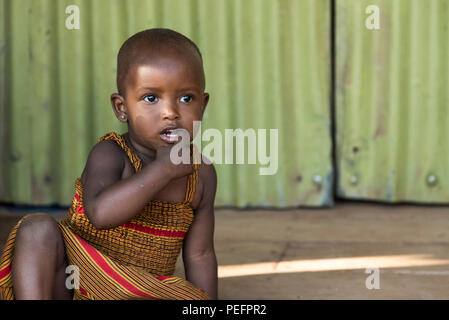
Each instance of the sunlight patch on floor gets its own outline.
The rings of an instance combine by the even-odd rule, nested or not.
[[[414,255],[403,255],[375,256],[340,258],[325,259],[297,260],[274,262],[253,263],[249,264],[230,265],[218,266],[218,277],[222,278],[257,275],[306,272],[336,271],[341,270],[349,270],[373,268],[393,268],[414,267],[444,265],[449,264],[449,259],[435,259],[432,255],[426,254],[418,254]]]

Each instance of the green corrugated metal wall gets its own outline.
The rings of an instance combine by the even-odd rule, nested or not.
[[[259,176],[259,165],[216,165],[219,181],[216,205],[243,206],[319,206],[332,204],[333,171],[331,158],[330,79],[330,0],[175,0],[143,1],[69,0],[1,0],[0,9],[1,136],[0,201],[31,204],[71,203],[74,179],[80,175],[88,153],[97,138],[109,131],[125,132],[126,128],[119,125],[112,112],[109,101],[110,94],[115,91],[116,54],[122,42],[135,32],[152,27],[168,27],[184,33],[195,41],[203,51],[207,80],[207,89],[211,97],[202,129],[216,128],[223,132],[225,128],[279,129],[279,170],[274,176]],[[80,6],[80,30],[67,30],[65,8],[71,4]]]
[[[69,203],[73,192],[73,181],[81,172],[88,153],[97,138],[109,130],[124,132],[126,128],[119,125],[110,108],[109,95],[115,91],[115,61],[118,48],[127,37],[140,30],[153,27],[173,28],[192,38],[200,47],[204,56],[210,102],[204,120],[203,129],[218,128],[223,134],[225,128],[279,129],[279,170],[275,176],[259,176],[260,165],[216,165],[219,179],[216,205],[255,206],[312,206],[331,205],[333,201],[332,188],[334,181],[331,155],[330,66],[331,0],[218,0],[88,1],[0,0],[0,148],[1,152],[0,201],[32,204]],[[449,123],[449,0],[335,0],[336,28],[336,72],[335,95],[337,195],[344,198],[445,203],[449,202],[448,143]],[[72,4],[79,5],[81,17],[80,30],[67,30],[65,8]],[[367,30],[365,7],[376,4],[380,10],[380,30]]]
[[[336,0],[336,46],[337,88],[336,93],[338,196],[350,199],[372,199],[392,202],[405,201],[444,203],[449,202],[449,38],[449,0]],[[365,26],[365,8],[369,5],[377,5],[380,10],[380,30],[368,30]]]

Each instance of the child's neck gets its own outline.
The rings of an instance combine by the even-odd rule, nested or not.
[[[147,150],[143,151],[141,147],[131,139],[129,132],[125,132],[127,133],[123,134],[123,138],[124,138],[126,143],[132,151],[134,153],[141,159],[143,168],[146,164],[148,164],[154,161],[156,157],[156,150]]]

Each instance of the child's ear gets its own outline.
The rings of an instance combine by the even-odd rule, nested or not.
[[[204,114],[206,108],[209,101],[210,96],[209,95],[208,93],[204,93],[203,96],[203,103],[202,114]]]
[[[111,95],[111,102],[113,110],[118,120],[124,123],[126,123],[128,119],[127,110],[125,102],[125,99],[120,95],[116,93],[115,93]]]

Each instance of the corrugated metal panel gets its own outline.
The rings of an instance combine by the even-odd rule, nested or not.
[[[235,0],[203,1],[195,0],[113,1],[99,0],[93,1],[1,0],[2,27],[0,52],[2,103],[2,159],[0,183],[0,201],[39,204],[57,203],[68,204],[72,197],[74,179],[80,175],[89,151],[97,138],[109,131],[126,132],[113,115],[109,101],[110,94],[115,91],[116,54],[122,42],[135,32],[152,27],[169,27],[186,34],[198,44],[204,55],[208,91],[211,97],[202,129],[217,128],[224,134],[224,128],[279,129],[279,172],[272,176],[259,176],[260,165],[216,165],[219,181],[216,205],[311,206],[332,204],[332,178],[329,97],[329,42],[330,0]],[[65,7],[73,4],[79,6],[81,18],[80,30],[67,30]],[[322,177],[322,184],[312,182],[315,175]]]
[[[353,199],[370,199],[394,202],[401,201],[433,202],[438,203],[449,202],[449,146],[447,142],[449,131],[449,0],[359,0],[337,0],[337,93],[338,195]],[[380,10],[380,30],[368,30],[365,26],[365,7],[376,4]]]

